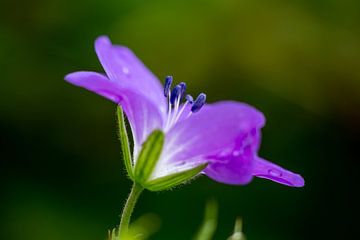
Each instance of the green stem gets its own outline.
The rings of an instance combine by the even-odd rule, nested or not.
[[[144,188],[140,185],[136,183],[134,183],[130,193],[123,210],[121,217],[119,228],[119,233],[120,239],[122,239],[127,235],[129,228],[130,219],[136,203],[140,195]]]

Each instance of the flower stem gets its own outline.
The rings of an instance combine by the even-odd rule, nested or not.
[[[122,239],[128,234],[130,219],[136,203],[141,193],[144,189],[140,184],[134,183],[130,193],[123,210],[121,217],[119,228],[119,235],[120,239]]]

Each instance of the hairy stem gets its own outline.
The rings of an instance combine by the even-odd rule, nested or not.
[[[136,183],[134,183],[130,193],[123,210],[121,217],[119,228],[119,235],[120,239],[122,239],[128,234],[130,219],[136,203],[140,195],[144,188],[140,185]]]

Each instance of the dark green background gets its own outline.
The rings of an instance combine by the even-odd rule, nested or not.
[[[257,178],[247,186],[227,186],[202,177],[191,184],[169,192],[157,193],[144,192],[135,211],[135,218],[149,211],[158,214],[162,221],[162,229],[151,239],[191,239],[201,221],[205,200],[213,197],[219,201],[219,226],[215,239],[224,239],[231,233],[235,217],[242,216],[244,220],[244,230],[250,240],[263,240],[344,239],[354,234],[355,206],[354,194],[359,190],[355,180],[359,168],[357,152],[360,121],[360,6],[359,1],[341,0],[266,1],[262,0],[164,1],[94,1],[46,0],[24,1],[2,0],[0,7],[0,116],[1,162],[0,239],[12,240],[106,239],[106,230],[118,225],[118,216],[131,184],[124,174],[119,143],[117,139],[114,104],[100,97],[66,83],[63,78],[66,73],[78,70],[102,70],[93,49],[93,41],[99,34],[109,35],[113,42],[129,46],[161,80],[168,74],[174,75],[176,81],[187,81],[189,92],[195,95],[202,91],[207,93],[209,102],[225,99],[243,101],[253,105],[265,113],[268,122],[263,131],[262,156],[303,175],[306,181],[306,188],[294,189]]]

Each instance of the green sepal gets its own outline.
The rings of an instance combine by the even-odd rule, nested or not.
[[[198,166],[194,168],[180,172],[169,175],[152,180],[148,181],[142,185],[146,188],[151,191],[160,191],[169,189],[186,182],[187,181],[191,179],[201,172],[207,165],[207,163]]]
[[[125,167],[129,177],[133,180],[133,166],[131,157],[130,146],[126,128],[124,114],[122,109],[120,105],[117,108],[117,114],[119,133],[119,139],[120,139],[123,156]]]
[[[154,130],[143,144],[141,151],[135,165],[134,174],[134,178],[138,183],[142,184],[146,182],[152,173],[160,156],[163,146],[165,137],[163,132],[159,130]]]

